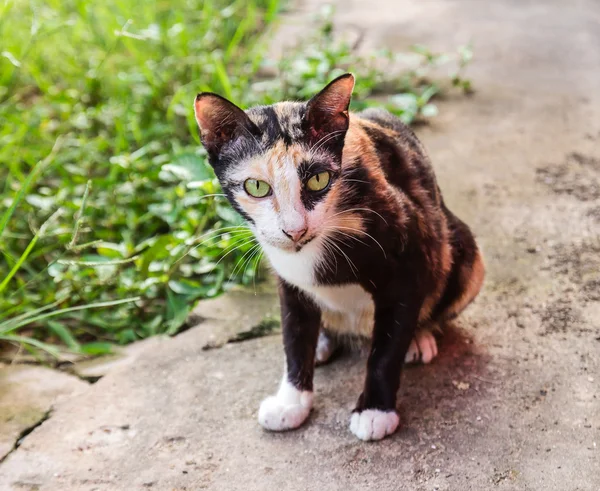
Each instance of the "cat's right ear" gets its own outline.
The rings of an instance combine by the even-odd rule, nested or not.
[[[318,140],[330,134],[340,134],[345,133],[349,126],[349,107],[355,82],[354,76],[349,72],[335,79],[310,100],[308,101],[305,118],[311,137]]]
[[[195,113],[195,117],[200,130],[200,135],[202,143],[210,155],[218,156],[223,146],[234,139],[244,134],[252,136],[257,131],[256,127],[243,110],[223,97],[213,93],[199,93],[196,98],[194,105]]]

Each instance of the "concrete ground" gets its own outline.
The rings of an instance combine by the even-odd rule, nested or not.
[[[251,491],[274,490],[539,490],[598,491],[600,481],[600,4],[592,0],[559,1],[401,0],[338,1],[337,27],[364,31],[363,51],[382,46],[403,49],[415,42],[443,50],[473,40],[476,59],[469,72],[477,92],[472,98],[456,97],[443,102],[439,118],[418,131],[432,157],[448,206],[476,230],[489,267],[485,291],[444,337],[441,356],[431,365],[406,369],[399,399],[403,427],[392,437],[378,443],[361,443],[348,431],[349,414],[361,389],[365,359],[359,354],[347,355],[318,371],[316,408],[305,427],[283,435],[264,432],[255,422],[259,401],[274,390],[281,374],[282,352],[278,335],[229,344],[236,331],[254,326],[274,304],[270,292],[217,301],[200,307],[199,326],[171,339],[158,339],[136,355],[135,362],[117,365],[95,384],[74,390],[55,404],[50,416],[0,462],[0,490],[120,490],[151,489]],[[308,23],[319,2],[310,0],[291,13],[283,33],[292,33]]]

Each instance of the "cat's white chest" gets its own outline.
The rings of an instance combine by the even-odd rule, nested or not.
[[[315,284],[315,271],[317,267],[322,260],[322,251],[317,247],[310,244],[298,252],[289,252],[263,244],[263,248],[272,266],[280,277],[289,283],[302,289],[309,287]]]
[[[281,277],[289,283],[296,286],[309,295],[322,310],[324,325],[330,329],[342,333],[348,333],[369,336],[372,331],[374,307],[371,295],[357,283],[332,286],[316,285],[315,270],[324,260],[318,247],[308,247],[297,253],[291,253],[266,246],[265,250],[272,266]]]

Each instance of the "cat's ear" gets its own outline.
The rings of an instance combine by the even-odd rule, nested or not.
[[[321,138],[328,134],[338,131],[342,134],[348,129],[349,123],[349,116],[348,111],[355,81],[354,77],[351,73],[347,73],[338,77],[331,82],[308,102],[305,119],[306,123],[311,134],[311,136]]]
[[[210,155],[218,155],[223,146],[235,138],[242,135],[253,136],[257,129],[244,111],[240,108],[226,99],[214,93],[202,93],[197,95],[194,106],[195,112],[195,117],[200,130],[200,135],[202,143]]]

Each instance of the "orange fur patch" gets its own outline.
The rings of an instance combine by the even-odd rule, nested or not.
[[[465,285],[462,295],[448,308],[444,314],[445,316],[450,317],[457,315],[469,305],[479,293],[483,284],[485,273],[485,265],[480,251],[478,251],[474,262],[470,268],[463,268],[461,271],[461,283]]]

